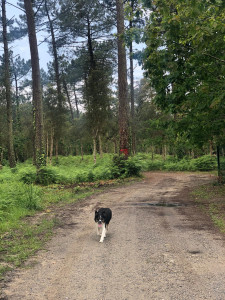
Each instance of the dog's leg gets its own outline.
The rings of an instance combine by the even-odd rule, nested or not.
[[[106,228],[104,223],[103,225],[102,232],[100,240],[101,244],[103,242],[106,235]]]
[[[97,235],[100,235],[101,237],[101,227],[99,227],[98,223],[97,226]]]
[[[105,227],[105,238],[108,231],[108,223]]]
[[[97,234],[98,236],[99,234],[99,229],[98,224],[96,224]]]

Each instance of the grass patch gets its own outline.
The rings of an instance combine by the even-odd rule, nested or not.
[[[20,266],[28,257],[32,255],[38,250],[43,247],[44,243],[48,240],[52,233],[52,230],[55,224],[55,220],[51,219],[50,220],[43,219],[40,223],[34,224],[29,224],[25,222],[19,223],[17,229],[11,230],[5,233],[1,236],[0,245],[0,278],[2,277],[5,271]]]
[[[199,187],[192,192],[193,197],[194,196],[195,200],[201,207],[211,218],[216,227],[218,227],[221,232],[225,234],[225,185],[211,184],[210,184]]]

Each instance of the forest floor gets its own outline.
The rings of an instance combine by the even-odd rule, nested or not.
[[[152,172],[146,174],[143,180],[125,186],[115,187],[59,210],[56,216],[62,221],[53,237],[47,244],[44,250],[39,251],[36,255],[27,261],[25,268],[10,272],[5,279],[0,299],[47,300],[123,300],[127,299],[172,300],[202,299],[219,300],[224,299],[225,291],[225,238],[213,225],[210,219],[196,203],[190,193],[195,187],[208,183],[214,179],[211,175],[195,173],[172,173]],[[97,207],[110,207],[113,213],[113,217],[109,227],[109,232],[103,243],[99,243],[99,238],[96,234],[96,227],[94,221],[94,212]]]

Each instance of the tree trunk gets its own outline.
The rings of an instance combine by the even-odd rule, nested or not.
[[[47,1],[45,0],[45,8],[49,23],[52,41],[52,53],[54,58],[53,63],[55,75],[55,79],[57,88],[57,97],[58,101],[57,106],[58,111],[57,114],[57,120],[58,118],[57,126],[55,129],[55,139],[57,140],[56,145],[59,141],[62,136],[62,130],[63,118],[62,114],[63,102],[63,96],[61,88],[60,76],[59,69],[59,63],[57,49],[55,35],[53,25],[53,23],[50,16],[47,4]]]
[[[93,141],[93,154],[94,164],[96,164],[96,139],[94,136]]]
[[[118,50],[118,85],[119,107],[119,125],[120,147],[120,153],[124,153],[125,157],[128,157],[128,143],[129,139],[128,120],[128,104],[127,81],[127,75],[126,58],[126,54],[124,42],[123,38],[124,30],[124,17],[123,0],[116,0],[117,16],[117,30],[118,38],[117,36]]]
[[[134,99],[134,76],[133,57],[133,45],[131,40],[129,48],[130,62],[130,92],[131,110],[131,137],[132,149],[132,153],[135,154],[136,152],[136,142],[135,123],[135,118]],[[129,25],[130,30],[132,30],[133,26],[133,24],[132,20],[130,20]],[[131,5],[132,11],[133,13],[133,1],[131,1]]]
[[[87,21],[88,25],[88,36],[87,34],[88,40],[88,50],[90,58],[90,63],[91,69],[90,67],[90,72],[95,68],[95,64],[94,55],[92,43],[91,32],[91,30],[90,21],[88,17]]]
[[[210,139],[209,144],[210,156],[214,155],[213,154],[213,141],[211,140]]]
[[[34,111],[35,136],[34,150],[35,156],[35,164],[38,169],[45,164],[45,159],[43,141],[43,112],[42,95],[41,84],[40,73],[39,58],[37,42],[35,25],[34,14],[32,6],[32,0],[24,0],[24,4],[26,13],[28,30],[30,49],[31,56],[32,76],[33,101]]]
[[[50,30],[51,34],[52,42],[52,50],[54,59],[53,64],[54,65],[55,77],[57,87],[58,105],[60,109],[62,106],[62,94],[60,80],[59,70],[59,66],[57,50],[56,42],[55,37],[53,25],[53,23],[50,17],[48,8],[47,3],[47,1],[45,0],[45,8],[49,23]]]
[[[46,143],[46,165],[48,165],[48,159],[49,149],[49,145],[48,134],[47,132]]]
[[[74,84],[74,89],[75,103],[76,108],[77,118],[79,118],[79,114],[78,103],[78,99],[77,98],[75,85]]]
[[[114,145],[114,154],[117,154],[118,152],[117,145],[117,141],[116,137],[113,141]]]
[[[2,169],[3,159],[3,149],[1,149],[0,156],[0,171]]]
[[[83,162],[83,155],[84,157],[83,149],[83,145],[81,141],[81,154],[82,160]]]
[[[19,93],[18,80],[16,72],[14,74],[15,87],[15,91],[16,105],[16,126],[17,130],[21,131],[21,123],[20,119],[19,104]]]
[[[56,140],[55,143],[55,156],[57,160],[58,158],[58,140]]]
[[[69,92],[67,86],[67,84],[65,80],[63,80],[63,85],[67,98],[67,100],[69,105],[71,116],[71,120],[73,124],[74,121],[74,117],[73,110],[70,98]]]
[[[4,53],[4,79],[6,95],[7,109],[7,115],[8,135],[8,154],[9,164],[11,168],[14,168],[16,165],[14,149],[13,140],[13,128],[12,109],[11,86],[10,79],[10,71],[9,60],[10,62],[9,55],[7,36],[7,25],[6,14],[6,10],[5,6],[6,2],[5,0],[2,0],[2,17],[3,33]]]
[[[133,46],[131,41],[130,48],[130,85],[131,103],[131,133],[132,149],[132,153],[135,154],[136,152],[136,141],[135,124],[135,118],[134,101],[134,86],[133,63]]]
[[[100,157],[103,158],[103,153],[102,146],[102,142],[100,134],[98,135],[99,141],[99,149]]]
[[[51,131],[50,144],[49,162],[50,166],[52,163],[53,150],[54,142],[54,131],[52,127]]]

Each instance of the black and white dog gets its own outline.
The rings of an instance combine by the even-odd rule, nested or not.
[[[94,219],[97,224],[97,235],[101,235],[100,241],[99,242],[103,243],[105,236],[106,238],[106,231],[107,233],[109,223],[112,217],[112,213],[111,209],[107,208],[99,208],[99,209],[95,211],[95,217]]]

